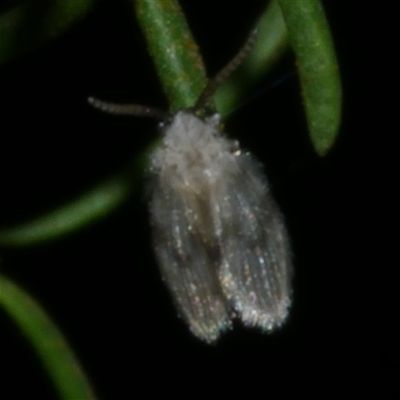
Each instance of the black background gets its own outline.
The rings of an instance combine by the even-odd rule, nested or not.
[[[344,88],[343,124],[338,141],[329,155],[321,159],[315,155],[309,143],[297,78],[293,76],[235,112],[225,129],[264,164],[275,195],[286,217],[292,240],[295,266],[294,301],[289,322],[278,332],[270,336],[237,326],[214,346],[209,346],[194,338],[180,319],[160,278],[152,252],[143,181],[129,201],[109,217],[64,239],[44,245],[21,249],[1,248],[1,272],[22,286],[39,301],[64,333],[81,361],[101,399],[127,398],[145,391],[150,394],[161,389],[167,394],[189,393],[186,386],[225,387],[265,385],[266,375],[259,381],[255,375],[271,370],[284,375],[288,369],[303,373],[304,365],[315,368],[353,361],[358,340],[353,330],[362,301],[353,294],[353,279],[362,269],[353,259],[357,222],[357,177],[359,172],[355,156],[358,133],[354,119],[354,14],[349,2],[324,1],[336,45]],[[157,133],[154,121],[135,118],[118,118],[99,113],[87,105],[86,98],[91,95],[112,101],[125,101],[167,107],[139,28],[125,1],[102,1],[90,15],[63,35],[41,48],[0,68],[3,125],[0,162],[2,181],[0,217],[3,225],[21,222],[72,199],[120,167],[152,141]],[[210,77],[235,54],[265,4],[262,0],[244,2],[187,0],[181,2],[204,57]],[[51,385],[26,339],[5,313],[0,313],[1,364],[8,366],[1,374],[3,390],[12,398],[56,398]],[[294,59],[288,54],[263,84],[268,87],[276,78],[295,70]]]

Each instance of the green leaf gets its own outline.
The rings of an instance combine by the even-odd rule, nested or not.
[[[16,247],[34,245],[43,243],[62,237],[102,218],[109,214],[121,205],[129,196],[137,181],[131,174],[125,173],[119,173],[90,190],[79,198],[46,214],[35,219],[14,227],[4,228],[0,228],[0,245],[12,247]]]
[[[202,59],[179,4],[176,0],[165,0],[161,1],[147,0],[135,0],[133,2],[138,20],[146,39],[149,52],[156,67],[158,75],[172,111],[183,109],[194,105],[206,83],[206,74]]]
[[[342,94],[339,70],[329,27],[320,0],[278,0],[287,28],[290,42],[296,55],[298,68],[311,140],[317,153],[321,156],[325,155],[334,143],[339,131],[341,119],[341,100]]]
[[[75,1],[77,0],[63,0],[59,1],[49,0],[41,1],[28,1],[0,15],[0,64],[6,62],[23,55],[40,46],[64,32],[76,21],[82,19],[91,8],[95,0]]]
[[[250,53],[239,68],[225,81],[217,91],[216,96],[217,109],[222,115],[232,110],[242,100],[248,89],[255,85],[258,80],[267,74],[267,73],[276,63],[285,51],[288,45],[287,32],[280,8],[276,1],[272,1],[268,5],[256,25],[258,30],[256,42]]]
[[[14,320],[30,341],[49,374],[59,394],[61,399],[69,400],[73,399],[86,400],[91,400],[95,399],[95,395],[87,379],[72,350],[59,330],[33,298],[19,288],[12,282],[0,274],[0,304]]]

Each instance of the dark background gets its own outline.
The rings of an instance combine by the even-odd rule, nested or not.
[[[349,2],[324,1],[337,49],[344,90],[343,124],[338,141],[329,155],[322,159],[315,155],[309,143],[298,83],[295,75],[237,110],[227,123],[226,130],[265,165],[275,196],[285,215],[292,240],[295,268],[294,301],[289,321],[281,330],[270,336],[238,326],[211,347],[194,338],[180,319],[162,282],[153,256],[143,182],[129,201],[111,216],[64,239],[44,245],[22,249],[1,249],[1,272],[19,284],[39,301],[65,334],[102,399],[120,399],[145,391],[150,394],[161,385],[166,394],[186,392],[186,386],[207,388],[210,384],[255,386],[256,374],[272,370],[283,373],[289,368],[300,373],[307,364],[313,369],[353,361],[360,338],[353,333],[363,301],[353,294],[353,280],[363,268],[353,258],[356,241],[359,168],[355,160],[358,131],[354,119],[354,13]],[[2,181],[0,217],[3,225],[21,222],[74,198],[123,165],[157,136],[156,123],[150,120],[108,116],[90,108],[85,101],[90,94],[111,101],[128,101],[162,107],[167,106],[137,24],[124,1],[103,1],[86,19],[45,46],[0,68],[3,125],[0,162]],[[266,2],[260,0],[247,2],[186,0],[181,2],[204,57],[210,76],[214,75],[237,51]],[[0,336],[1,364],[8,366],[2,373],[2,387],[10,398],[56,398],[50,384],[29,344],[3,310],[0,314]],[[274,80],[295,70],[293,57],[288,54],[261,86],[269,87]],[[393,361],[386,351],[385,360],[389,365]]]

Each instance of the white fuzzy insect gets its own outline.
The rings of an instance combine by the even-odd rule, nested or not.
[[[154,235],[154,245],[162,276],[168,287],[180,312],[194,335],[207,342],[214,342],[224,330],[230,329],[233,318],[238,318],[247,326],[260,328],[264,331],[270,331],[281,325],[287,316],[291,300],[291,279],[292,273],[289,241],[283,218],[272,196],[266,179],[259,164],[248,154],[241,151],[237,142],[225,138],[218,128],[220,116],[216,114],[206,119],[198,117],[194,110],[201,108],[218,85],[237,66],[247,53],[254,39],[254,34],[237,55],[206,88],[193,110],[182,110],[167,119],[161,124],[163,135],[162,145],[151,154],[150,167],[152,178],[150,204],[150,212]],[[159,117],[164,115],[156,110],[135,105],[119,105],[107,103],[92,98],[88,101],[97,108],[117,114],[149,115]]]

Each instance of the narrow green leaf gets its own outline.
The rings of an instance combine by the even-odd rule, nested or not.
[[[0,64],[8,61],[25,54],[59,35],[69,28],[71,24],[84,17],[91,8],[95,0],[87,0],[83,1],[69,0],[56,1],[52,0],[44,0],[42,1],[27,1],[0,15]]]
[[[310,134],[315,149],[320,156],[325,155],[333,145],[339,131],[341,119],[341,86],[338,66],[331,35],[322,5],[319,0],[278,0],[287,28],[290,41],[296,56]]]
[[[138,20],[146,39],[149,51],[157,70],[158,75],[172,111],[183,109],[194,105],[206,83],[206,74],[202,59],[198,51],[198,47],[194,40],[178,2],[174,0],[155,1],[151,0],[134,0],[133,2]]]
[[[135,182],[135,178],[124,173],[120,173],[102,183],[90,190],[81,197],[44,215],[20,225],[13,227],[0,229],[0,245],[13,247],[34,245],[44,243],[64,236],[96,221],[109,214],[124,202],[130,194]]]
[[[5,277],[0,274],[0,304],[14,320],[30,341],[49,374],[59,394],[61,399],[70,400],[74,399],[85,400],[91,400],[95,399],[94,393],[85,375],[74,354],[62,334],[34,299]]]
[[[222,85],[217,91],[216,96],[216,102],[218,111],[222,114],[229,112],[240,102],[248,89],[250,88],[272,68],[287,48],[288,41],[286,28],[278,2],[274,0],[268,6],[256,25],[258,30],[257,36],[257,40],[253,48],[242,64]]]

